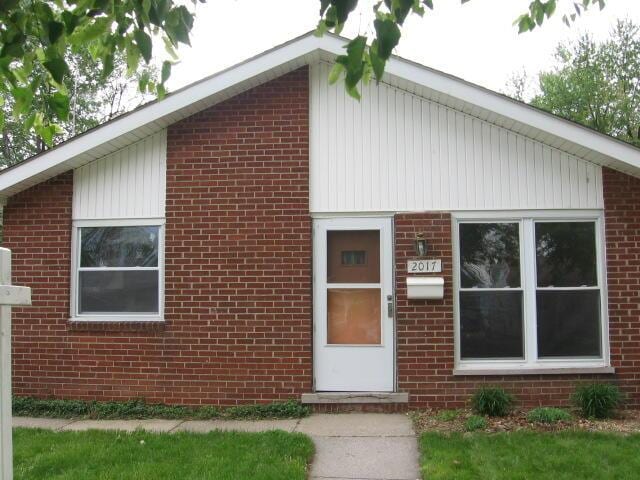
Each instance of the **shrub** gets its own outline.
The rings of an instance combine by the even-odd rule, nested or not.
[[[91,403],[77,400],[62,400],[58,399],[50,400],[43,400],[26,397],[14,397],[12,401],[13,415],[20,416],[42,417],[45,416],[57,418],[70,418],[87,416],[91,410]]]
[[[495,416],[504,416],[508,414],[511,409],[514,400],[513,396],[508,393],[503,389],[498,387],[482,387],[472,396],[471,401],[472,407],[475,413],[482,415]]]
[[[580,410],[582,415],[587,418],[595,418],[599,419],[608,418],[612,415],[614,409],[620,405],[622,401],[622,394],[617,386],[610,384],[603,384],[596,383],[579,386],[573,395],[573,400]]]
[[[460,414],[461,413],[457,410],[440,410],[436,415],[436,419],[440,421],[450,422],[458,418]]]
[[[487,422],[485,418],[477,415],[471,415],[466,421],[464,426],[466,431],[470,432],[487,428]]]
[[[558,422],[571,420],[571,415],[565,410],[559,408],[539,407],[528,412],[527,419],[529,422],[538,423],[553,424]]]

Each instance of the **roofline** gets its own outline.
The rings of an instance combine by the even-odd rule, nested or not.
[[[92,134],[96,131],[106,127],[119,120],[123,119],[162,101],[179,94],[184,91],[195,87],[203,83],[211,80],[247,63],[251,62],[274,51],[293,43],[308,35],[313,33],[313,31],[309,31],[282,44],[280,44],[260,53],[212,74],[206,76],[168,93],[162,100],[155,98],[144,103],[129,111],[123,113],[105,122],[90,128],[59,143],[50,148],[29,157],[0,171],[0,175],[27,162],[34,160],[84,136]]]
[[[14,185],[40,175],[72,158],[87,152],[119,137],[135,129],[143,127],[170,114],[283,64],[318,50],[337,55],[344,53],[344,45],[349,39],[332,34],[316,37],[312,31],[304,34],[228,68],[183,87],[169,94],[162,100],[154,100],[57,145],[53,148],[32,157],[0,172],[0,195]],[[628,165],[640,175],[640,149],[632,145],[615,138],[457,77],[397,56],[392,56],[386,67],[386,73],[402,78],[477,106],[563,139]]]
[[[168,95],[162,100],[155,100],[67,140],[52,148],[4,170],[0,172],[0,195],[11,186],[49,169],[71,158],[86,152],[137,128],[145,126],[155,120],[233,86],[240,81],[248,79],[320,48],[320,39],[310,32],[268,50],[242,62],[186,86]],[[38,168],[32,168],[35,162],[39,163]]]

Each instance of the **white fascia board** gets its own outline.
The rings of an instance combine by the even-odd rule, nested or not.
[[[22,163],[0,174],[0,195],[13,186],[48,170],[59,166],[73,159],[134,130],[157,121],[164,117],[205,99],[235,85],[264,73],[278,66],[294,60],[319,48],[321,39],[309,34],[287,44],[283,45],[195,84],[173,93],[162,100],[141,108],[98,128],[94,131],[70,140],[35,159]]]

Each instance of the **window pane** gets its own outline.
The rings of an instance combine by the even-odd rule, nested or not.
[[[596,290],[583,290],[579,291],[537,291],[537,318],[538,354],[540,358],[549,357],[562,357],[601,356],[600,300],[600,292]]]
[[[524,358],[523,341],[522,292],[518,291],[506,292],[460,292],[460,327],[461,359],[501,358]]]
[[[381,297],[380,289],[328,289],[327,294],[328,311],[327,322],[327,335],[329,344],[374,344],[379,345],[381,341]]]
[[[327,231],[327,283],[380,283],[380,232],[376,230],[361,230],[357,231]]]
[[[597,280],[595,234],[595,222],[540,222],[535,224],[536,246],[537,281],[539,287],[551,287],[597,286]]]
[[[92,313],[118,313],[122,312],[141,313],[158,313],[158,271],[154,270],[132,271],[80,271],[79,280],[79,312],[83,314]]]
[[[519,223],[481,223],[475,224],[463,223],[459,225],[460,234],[461,282],[462,288],[487,288],[520,287],[519,231]]]
[[[158,267],[158,226],[132,226],[130,227],[84,227],[80,229],[81,237],[81,267]]]

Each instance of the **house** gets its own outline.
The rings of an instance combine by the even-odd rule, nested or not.
[[[503,385],[525,405],[565,404],[577,382],[615,381],[628,396],[628,405],[640,408],[640,149],[443,73],[400,58],[390,59],[384,83],[364,86],[360,103],[349,98],[341,85],[329,86],[327,79],[334,57],[343,52],[344,38],[307,34],[118,118],[0,173],[0,192],[4,205],[4,245],[13,251],[14,283],[32,287],[33,307],[14,310],[14,393],[25,396],[110,400],[145,398],[151,402],[228,405],[296,399],[312,403],[386,403],[382,408],[462,406],[479,384]]]

